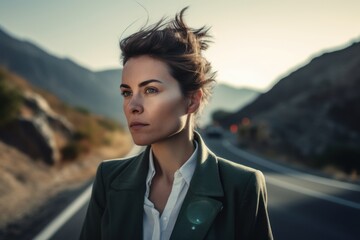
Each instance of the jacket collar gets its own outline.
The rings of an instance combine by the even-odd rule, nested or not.
[[[194,132],[194,137],[199,145],[197,160],[197,164],[189,189],[191,191],[195,194],[201,196],[205,196],[220,197],[224,195],[218,170],[218,162],[216,156],[207,147],[198,132]],[[115,178],[111,184],[111,188],[118,190],[142,189],[145,185],[149,164],[149,157],[150,147],[148,146],[142,153],[135,157],[135,158],[120,175]]]
[[[196,140],[199,144],[199,148],[197,160],[197,164],[190,186],[189,190],[193,192],[194,194],[202,196],[207,196],[220,197],[224,195],[219,174],[218,167],[218,162],[215,154],[210,151],[207,147],[199,134],[196,131],[194,134]]]
[[[111,188],[118,190],[130,190],[134,189],[136,190],[143,189],[140,187],[145,186],[146,178],[149,166],[149,155],[150,147],[148,147],[143,151],[139,155],[135,156],[133,160],[130,160],[128,166],[113,180],[111,184]],[[122,161],[124,160],[119,160]]]

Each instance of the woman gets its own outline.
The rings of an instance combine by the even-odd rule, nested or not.
[[[144,152],[134,157],[103,162],[98,169],[89,206],[80,239],[245,239],[273,239],[268,217],[265,181],[261,172],[218,157],[208,149],[198,133],[194,131],[197,116],[210,94],[211,85],[214,81],[214,74],[211,70],[211,66],[201,54],[208,46],[208,28],[191,29],[183,22],[184,8],[172,21],[166,22],[162,20],[155,25],[141,30],[122,40],[120,44],[123,62],[122,82],[120,87],[124,100],[123,108],[133,140],[138,145],[148,146]]]

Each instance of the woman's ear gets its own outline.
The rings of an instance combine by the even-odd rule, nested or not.
[[[192,113],[196,112],[199,108],[201,103],[202,96],[202,92],[201,90],[197,90],[190,94],[189,98],[188,99],[188,106],[187,111],[188,113]]]

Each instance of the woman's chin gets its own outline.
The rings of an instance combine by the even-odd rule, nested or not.
[[[135,142],[134,141],[135,145],[140,146],[147,146],[151,144],[148,144],[140,142],[138,143],[139,142]]]
[[[133,136],[133,141],[136,145],[140,146],[144,146],[151,145],[151,141],[150,141],[147,139],[136,137]]]

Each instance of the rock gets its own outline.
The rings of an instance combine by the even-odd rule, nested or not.
[[[0,139],[6,143],[13,146],[33,159],[40,159],[46,163],[52,165],[60,161],[60,151],[54,136],[59,134],[69,140],[72,138],[74,131],[72,124],[63,117],[54,112],[44,98],[38,94],[29,91],[23,92],[23,102],[31,114],[20,115],[17,120],[12,122],[5,128],[0,129]]]
[[[20,133],[22,140],[26,145],[32,147],[22,150],[24,151],[33,158],[36,159],[40,158],[45,162],[50,165],[54,164],[60,160],[59,152],[56,146],[54,138],[54,134],[52,130],[49,126],[45,117],[45,116],[38,115],[31,119],[21,118],[19,119]]]
[[[40,115],[35,115],[37,116],[27,118],[21,117],[7,125],[7,127],[0,130],[0,139],[7,144],[12,146],[30,157],[35,160],[41,160],[50,165],[54,164],[60,160],[60,156],[59,151],[56,145],[53,131],[50,127],[45,117]]]
[[[72,125],[66,118],[61,116],[54,112],[43,97],[38,94],[34,93],[35,92],[26,91],[23,96],[24,98],[24,104],[33,111],[35,115],[41,115],[45,116],[52,129],[53,129],[60,132],[65,136],[69,138],[73,137],[74,129]]]

